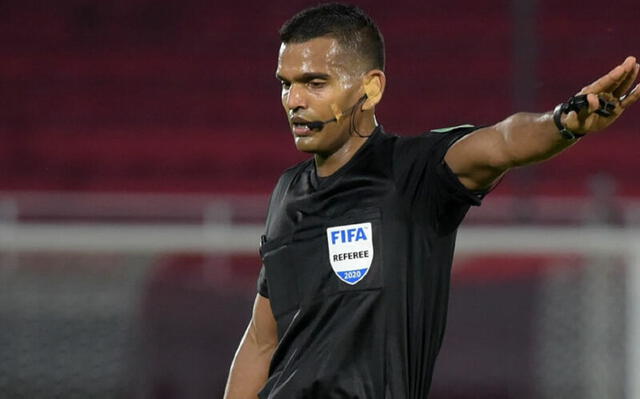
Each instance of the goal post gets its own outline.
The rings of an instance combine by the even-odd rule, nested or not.
[[[625,398],[640,398],[640,229],[598,226],[563,227],[551,226],[513,226],[503,227],[475,225],[461,228],[458,235],[454,272],[465,265],[464,259],[494,255],[513,257],[544,254],[561,256],[575,254],[591,260],[579,284],[582,324],[575,326],[578,336],[566,331],[559,341],[541,342],[540,353],[551,358],[542,360],[538,398],[551,398],[565,388],[567,395],[575,395],[576,389],[585,397],[621,397],[611,391],[618,381],[622,383]],[[99,257],[117,254],[122,258],[141,259],[176,254],[204,254],[222,258],[235,255],[252,256],[258,261],[257,252],[263,225],[212,223],[197,224],[115,223],[35,223],[4,222],[0,226],[0,269],[16,266],[15,255],[36,254],[58,258],[58,264],[66,264],[59,257],[71,256],[75,263],[82,254],[90,254],[106,264],[110,261]],[[558,332],[549,331],[557,317],[566,317],[557,305],[567,302],[567,285],[562,282],[562,276],[551,276],[548,281],[547,298],[540,299],[544,309],[539,316],[549,320],[541,322],[541,340]],[[123,275],[120,282],[113,280],[108,289],[97,285],[100,281],[93,279],[86,284],[96,284],[94,289],[103,289],[101,302],[93,308],[86,304],[78,317],[86,317],[107,304],[115,312],[120,309],[122,295],[118,287],[128,287],[127,296],[133,299],[142,280],[131,280]],[[585,364],[577,382],[581,387],[558,387],[565,382],[554,380],[553,370],[564,368],[565,345],[585,349],[579,355]],[[624,364],[615,364],[617,370],[623,370],[622,377],[602,370],[620,360],[608,355],[611,329],[625,329],[614,333],[623,335]],[[29,295],[14,291],[11,295],[0,293],[0,310],[10,311],[11,307],[30,303]],[[614,326],[607,306],[614,306],[624,301],[624,322]],[[624,285],[616,286],[607,275],[608,271],[620,268],[618,260],[622,260]],[[136,279],[144,278],[144,269],[139,269]],[[35,286],[24,281],[25,287]],[[58,280],[60,287],[67,283]]]

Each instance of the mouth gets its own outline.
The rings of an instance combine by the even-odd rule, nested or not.
[[[298,117],[294,117],[290,121],[292,131],[295,136],[300,136],[302,137],[311,135],[313,132],[308,125],[309,121]]]

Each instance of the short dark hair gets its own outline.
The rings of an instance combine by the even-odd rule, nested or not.
[[[377,25],[366,13],[356,6],[337,3],[326,3],[305,9],[295,15],[282,26],[279,32],[282,43],[301,43],[319,37],[328,36],[336,39],[340,46],[345,49],[353,52],[359,57],[366,61],[369,68],[384,70],[385,62],[384,39]]]

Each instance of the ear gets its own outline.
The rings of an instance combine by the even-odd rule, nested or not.
[[[383,71],[375,69],[368,72],[363,78],[363,85],[365,94],[367,98],[361,107],[363,111],[372,109],[380,102],[385,88],[386,78]]]

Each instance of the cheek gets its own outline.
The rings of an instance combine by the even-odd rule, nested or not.
[[[338,80],[338,85],[342,91],[347,92],[351,90],[353,88],[354,84],[354,79],[350,77],[344,76],[342,78]]]
[[[356,87],[359,82],[359,79],[347,74],[344,74],[338,79],[337,84],[340,91],[346,94],[349,93],[353,93],[354,90],[356,90]]]
[[[344,109],[352,106],[354,102],[353,98],[357,98],[357,88],[352,79],[344,79],[338,82],[341,95],[338,101],[335,102],[339,105],[341,109],[345,110]]]

